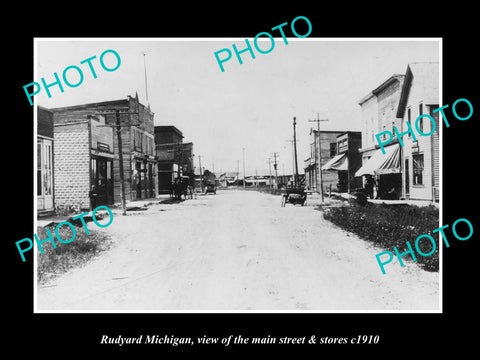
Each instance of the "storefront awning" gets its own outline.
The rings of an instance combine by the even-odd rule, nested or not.
[[[348,169],[348,159],[345,152],[344,154],[337,155],[331,159],[323,166],[322,165],[322,170],[328,170],[347,171]]]
[[[380,175],[387,174],[400,173],[400,144],[396,144],[384,148],[385,154],[382,153],[381,149],[378,149],[374,154],[355,174],[355,176],[361,176],[369,174],[372,175]]]

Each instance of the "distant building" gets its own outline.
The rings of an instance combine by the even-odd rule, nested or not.
[[[57,203],[61,205],[73,205],[87,208],[102,204],[113,204],[121,201],[119,149],[116,132],[116,118],[115,111],[119,111],[120,116],[123,164],[123,173],[125,189],[125,201],[156,197],[156,165],[153,129],[153,112],[139,102],[137,96],[125,99],[51,109],[54,114],[55,130],[55,140],[59,142],[54,154],[57,159],[55,167],[55,185],[58,189]]]
[[[404,79],[404,75],[396,74],[389,78],[380,85],[358,101],[362,112],[362,148],[359,150],[362,155],[362,166],[355,174],[355,176],[363,176],[365,181],[366,176],[373,176],[376,181],[378,191],[377,194],[379,198],[400,199],[402,192],[402,180],[400,158],[400,146],[396,137],[389,145],[385,147],[386,155],[379,148],[375,135],[387,130],[393,132],[393,126],[400,127],[401,123],[401,119],[397,118],[397,110]],[[385,133],[382,138],[385,139]]]
[[[171,185],[175,178],[182,176],[187,176],[192,178],[191,182],[194,186],[193,142],[183,143],[183,133],[174,126],[155,126],[154,130],[155,136],[155,151],[158,163],[158,194],[166,194],[169,192]]]
[[[320,131],[320,141],[321,153],[319,152],[318,145],[318,131],[312,129],[310,133],[310,157],[304,161],[305,181],[305,185],[309,190],[319,191],[316,184],[320,184],[320,178],[319,169],[329,162],[333,158],[337,155],[337,137],[345,132],[343,131]],[[322,172],[322,180],[324,191],[327,191],[331,187],[333,191],[338,191],[338,173],[334,170],[326,170]],[[321,156],[321,164],[320,161],[320,154]]]
[[[252,176],[246,176],[245,179],[245,183],[246,187],[261,187],[274,186],[274,178],[272,175],[271,179],[269,175],[254,175]]]
[[[226,187],[238,185],[238,173],[236,172],[226,172],[219,175],[219,183],[221,187]]]
[[[362,166],[362,158],[359,149],[361,146],[361,132],[354,132],[348,131],[337,136],[337,152],[335,156],[322,167],[322,171],[331,170],[337,171],[338,177],[338,181],[337,190],[340,192],[349,192],[362,187],[362,183],[361,178],[355,176],[356,171]]]
[[[409,134],[401,138],[404,144],[402,150],[402,163],[404,171],[402,173],[403,193],[406,198],[439,201],[439,188],[440,184],[439,169],[439,128],[440,128],[438,112],[432,112],[439,107],[439,63],[411,63],[407,66],[405,79],[402,89],[396,116],[402,119],[402,132],[409,130],[404,123],[409,122],[415,133],[416,140]],[[417,117],[422,114],[427,114],[434,118],[435,125],[426,117],[419,119],[418,124],[420,131],[426,134],[431,132],[434,125],[436,130],[429,136],[422,136],[418,134],[415,124]]]
[[[41,215],[50,213],[54,211],[54,165],[53,146],[54,148],[54,128],[53,113],[49,110],[38,105],[37,110],[37,171],[36,175],[37,179],[37,214]]]

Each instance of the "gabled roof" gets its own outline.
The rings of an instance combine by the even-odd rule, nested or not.
[[[377,96],[383,91],[391,85],[397,81],[401,83],[404,78],[404,75],[400,74],[394,74],[375,89],[373,90],[372,91],[373,94]]]
[[[402,118],[404,114],[411,86],[413,79],[422,87],[422,99],[425,104],[432,104],[437,105],[439,102],[439,62],[419,62],[417,63],[409,63],[407,67],[404,83],[402,89],[396,114],[397,118]]]
[[[360,106],[364,103],[373,97],[378,95],[379,94],[384,90],[394,83],[398,81],[401,85],[404,78],[404,74],[394,74],[377,87],[362,98],[356,102]]]

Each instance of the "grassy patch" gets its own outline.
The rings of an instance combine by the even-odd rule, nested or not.
[[[419,207],[406,204],[392,205],[370,203],[366,206],[347,206],[324,209],[324,218],[340,227],[357,235],[363,239],[372,242],[386,250],[394,252],[393,247],[397,247],[400,253],[409,250],[406,244],[408,240],[414,250],[417,261],[426,271],[439,271],[439,233],[432,234],[432,230],[439,228],[439,211],[435,206]],[[418,254],[415,248],[415,241],[421,234],[429,234],[436,240],[436,250],[432,255],[425,257]],[[418,243],[422,253],[428,253],[433,249],[429,239],[423,239]],[[410,254],[405,257],[411,259]]]
[[[61,274],[74,267],[81,266],[100,252],[109,249],[111,245],[111,240],[109,236],[103,233],[89,230],[90,234],[88,236],[82,227],[76,227],[76,238],[71,243],[63,243],[56,239],[53,228],[51,232],[57,246],[53,248],[51,242],[46,242],[42,244],[44,253],[38,252],[37,263],[37,280],[39,284],[43,284],[53,277],[57,275]],[[64,226],[59,229],[59,236],[63,239],[68,240],[73,236],[70,227]],[[37,227],[37,235],[40,240],[48,238],[47,231],[41,227]]]

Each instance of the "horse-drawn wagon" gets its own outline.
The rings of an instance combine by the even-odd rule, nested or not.
[[[299,204],[303,206],[305,206],[304,205],[306,201],[307,195],[304,189],[305,188],[297,187],[293,187],[291,188],[287,188],[285,189],[283,194],[282,195],[282,205],[280,206],[285,207],[285,203],[290,203],[294,205]]]

